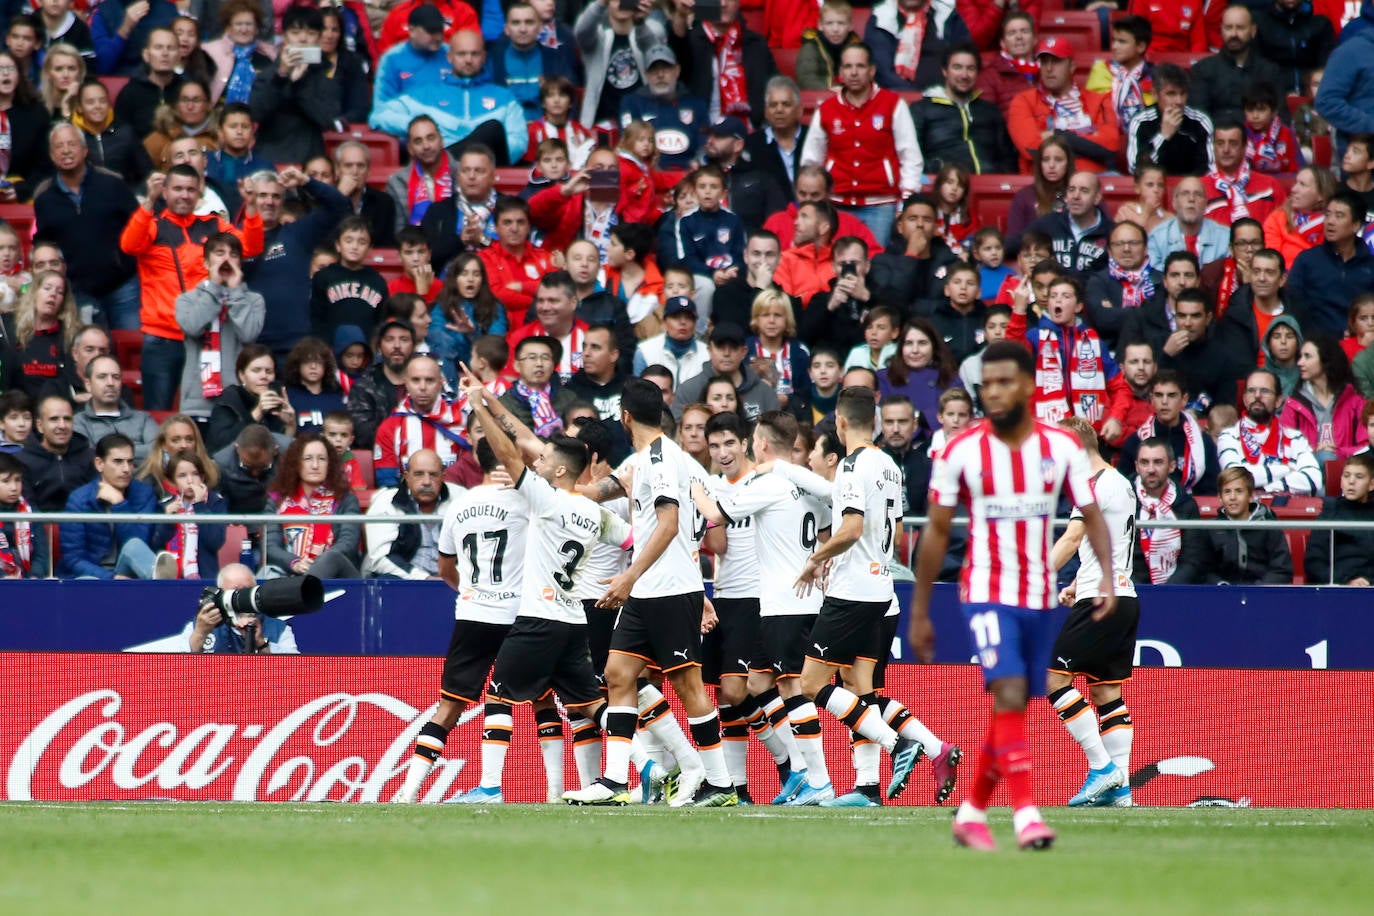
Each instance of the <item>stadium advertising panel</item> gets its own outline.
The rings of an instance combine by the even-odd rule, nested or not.
[[[432,658],[170,656],[166,655],[0,653],[0,685],[8,707],[0,723],[0,761],[5,799],[59,801],[148,799],[377,802],[390,800],[400,787],[415,736],[434,703],[441,662]],[[1374,766],[1348,736],[1374,733],[1374,709],[1368,701],[1374,674],[1360,672],[1175,668],[1141,670],[1125,692],[1136,726],[1132,776],[1137,803],[1152,806],[1209,805],[1364,808],[1374,805]],[[887,674],[891,691],[941,735],[964,746],[970,771],[989,707],[977,669],[967,665],[893,665]],[[1085,771],[1082,755],[1045,702],[1035,702],[1030,717],[1037,795],[1046,804],[1062,804],[1078,789]],[[426,801],[449,800],[477,782],[481,713],[470,714],[451,732],[445,757],[421,793]],[[520,707],[503,790],[508,802],[544,801],[545,777],[529,707]],[[847,733],[827,719],[825,747],[838,788],[852,779]],[[754,797],[770,798],[778,786],[772,761],[755,742],[749,753]],[[921,763],[900,803],[929,804],[933,791],[928,765]],[[569,740],[564,783],[577,786]]]

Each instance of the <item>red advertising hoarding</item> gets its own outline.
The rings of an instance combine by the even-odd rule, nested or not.
[[[13,800],[123,800],[140,799],[388,802],[397,791],[417,733],[434,703],[441,662],[434,658],[177,656],[0,653],[0,683],[6,702],[0,722],[0,761],[5,777],[3,798]],[[1136,729],[1132,769],[1137,803],[1151,806],[1201,804],[1361,808],[1374,806],[1374,766],[1351,737],[1374,733],[1374,711],[1368,701],[1374,675],[1367,672],[1184,669],[1142,669],[1126,690]],[[963,744],[972,764],[989,707],[976,667],[893,665],[888,671],[889,690],[943,738]],[[1043,700],[1035,702],[1030,715],[1037,795],[1046,804],[1062,804],[1080,785],[1084,771],[1082,755]],[[477,783],[481,712],[454,728],[443,762],[425,785],[425,801],[448,799]],[[546,780],[528,708],[519,711],[503,789],[508,802],[544,801]],[[825,721],[831,776],[842,791],[852,779],[847,736],[837,722]],[[778,783],[771,759],[755,743],[749,756],[755,797],[770,798]],[[902,802],[925,804],[932,798],[928,766],[921,764]],[[569,740],[565,783],[577,786]]]

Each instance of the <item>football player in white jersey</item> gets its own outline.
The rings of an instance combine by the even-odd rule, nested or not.
[[[488,673],[520,607],[520,585],[524,561],[527,511],[519,495],[494,483],[492,475],[501,466],[489,444],[479,440],[475,449],[484,481],[454,499],[442,523],[438,543],[440,576],[458,592],[455,608],[455,622],[444,666],[438,708],[431,721],[421,728],[398,802],[417,802],[421,784],[441,755],[449,732],[466,708],[477,703],[484,693]]]
[[[1102,620],[1093,619],[1094,604],[1104,572],[1087,543],[1081,511],[1075,507],[1068,528],[1054,546],[1051,560],[1055,569],[1061,569],[1076,552],[1081,563],[1074,583],[1059,591],[1059,602],[1072,608],[1056,640],[1047,677],[1047,695],[1061,720],[1085,753],[1090,769],[1083,788],[1069,802],[1070,806],[1130,807],[1129,762],[1134,726],[1122,696],[1122,683],[1131,677],[1139,618],[1139,604],[1132,578],[1138,501],[1133,485],[1100,456],[1097,434],[1086,420],[1071,416],[1058,424],[1077,436],[1092,465],[1094,498],[1109,528],[1113,568],[1106,573],[1112,577],[1117,601],[1115,613]],[[1072,682],[1079,673],[1085,676],[1096,715]]]
[[[630,546],[629,524],[573,491],[589,460],[588,450],[582,441],[559,435],[541,447],[532,434],[489,394],[476,376],[464,376],[463,390],[487,433],[493,451],[515,481],[514,488],[530,517],[519,612],[496,658],[486,699],[488,733],[483,742],[481,784],[469,795],[474,802],[493,795],[499,802],[502,771],[510,738],[513,704],[538,701],[556,692],[573,722],[594,721],[606,711],[588,649],[586,617],[575,590],[584,558],[596,543],[611,544],[623,550]],[[519,442],[538,452],[531,471],[526,468]]]
[[[683,768],[677,795],[670,804],[710,807],[735,805],[739,802],[723,758],[718,715],[701,682],[700,633],[714,622],[707,618],[697,546],[705,530],[691,502],[690,482],[705,477],[699,465],[662,433],[662,393],[654,383],[634,378],[626,382],[621,401],[622,421],[637,451],[610,477],[590,490],[600,502],[627,494],[618,479],[633,476],[630,491],[636,553],[627,571],[611,578],[600,605],[620,608],[605,672],[610,707],[606,723],[606,763],[604,776],[586,790],[564,793],[565,800],[573,804],[619,804],[627,797],[630,748],[639,714],[637,680],[650,663],[658,667],[671,682],[684,707],[700,761],[692,769],[674,752]]]

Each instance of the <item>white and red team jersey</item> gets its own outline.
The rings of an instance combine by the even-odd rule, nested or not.
[[[531,522],[525,541],[522,592],[519,616],[585,625],[586,618],[582,602],[576,595],[584,559],[598,542],[625,550],[631,545],[631,530],[627,523],[582,495],[557,489],[537,474],[526,470],[517,482],[516,491],[526,503]]]
[[[660,503],[670,502],[678,506],[678,530],[663,552],[635,583],[631,590],[631,597],[641,599],[684,595],[704,590],[699,561],[699,543],[705,531],[705,521],[696,511],[690,489],[693,480],[706,481],[708,476],[701,466],[668,437],[661,434],[647,446],[629,457],[613,474],[617,481],[633,480],[629,492],[634,543],[641,546],[648,543],[658,525],[657,510]]]
[[[713,597],[736,599],[760,597],[760,563],[756,545],[757,538],[753,520],[746,515],[731,518],[726,531],[727,547],[724,554],[718,557],[713,588]],[[727,498],[757,476],[752,469],[732,480],[720,475],[712,475],[707,484],[708,493],[719,502]]]
[[[858,542],[833,559],[825,591],[827,597],[850,601],[890,603],[893,596],[893,580],[889,569],[901,514],[903,487],[902,473],[890,456],[873,446],[859,447],[842,459],[837,467],[833,486],[832,509],[833,521],[837,529],[846,514],[858,512],[864,516],[863,530]]]
[[[402,469],[412,454],[423,449],[434,449],[446,469],[457,459],[461,447],[454,439],[440,430],[440,426],[461,437],[463,433],[462,417],[454,402],[439,397],[429,413],[421,415],[414,411],[407,396],[377,428],[373,452],[374,469]]]
[[[765,617],[818,614],[823,597],[821,589],[813,589],[804,597],[797,596],[794,584],[807,560],[818,545],[820,533],[832,527],[829,503],[801,489],[776,469],[784,467],[785,462],[776,461],[774,473],[753,476],[719,500],[719,508],[731,524],[727,537],[731,544],[726,556],[734,550],[735,522],[752,521],[760,584],[760,616]]]
[[[947,445],[932,469],[930,501],[952,510],[962,501],[968,505],[970,522],[969,541],[960,580],[960,600],[966,604],[991,603],[1038,610],[1050,609],[1058,603],[1050,557],[1054,534],[1053,524],[1061,491],[1067,486],[1068,496],[1076,506],[1093,503],[1090,466],[1076,438],[1060,428],[1035,420],[1028,438],[1014,450],[995,435],[991,422],[984,420],[964,431]]]
[[[1116,597],[1136,597],[1136,592],[1132,577],[1135,545],[1135,522],[1139,508],[1139,502],[1133,484],[1115,470],[1107,467],[1092,478],[1094,499],[1102,514],[1109,533],[1114,587]],[[1103,574],[1095,552],[1085,537],[1078,548],[1080,564],[1075,586],[1076,600],[1092,599],[1100,596],[1099,589]],[[1076,504],[1070,519],[1082,519],[1081,509]]]
[[[436,549],[440,554],[457,558],[458,594],[455,606],[455,619],[511,625],[520,611],[528,510],[525,501],[516,491],[488,484],[471,488],[455,497],[442,523]]]

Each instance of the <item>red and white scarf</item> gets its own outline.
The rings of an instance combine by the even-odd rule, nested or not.
[[[1108,61],[1107,65],[1111,74],[1111,88],[1113,104],[1118,114],[1120,125],[1128,125],[1133,116],[1146,107],[1145,95],[1153,90],[1151,77],[1145,74],[1146,65],[1143,60],[1130,70],[1116,61]]]
[[[1277,417],[1272,418],[1266,426],[1260,426],[1246,417],[1242,417],[1237,427],[1238,435],[1246,463],[1257,465],[1265,463],[1271,458],[1287,465],[1289,459],[1280,453],[1283,437]],[[1260,438],[1261,429],[1265,438]]]
[[[298,558],[315,560],[333,544],[334,536],[332,523],[284,523],[283,528],[287,549]],[[302,485],[293,496],[283,499],[278,509],[279,514],[317,517],[330,516],[336,513],[340,501],[331,491],[321,485],[307,496]]]
[[[177,557],[178,579],[196,579],[201,577],[198,562],[198,525],[192,522],[187,522],[174,525],[174,534],[164,547],[173,554]],[[175,488],[164,483],[164,488],[174,495],[178,508],[176,513],[188,515],[195,513],[193,505],[183,499],[176,493]]]
[[[1262,133],[1253,130],[1246,124],[1246,161],[1262,172],[1282,172],[1287,157],[1286,150],[1280,150],[1279,138],[1283,126],[1281,120],[1276,116],[1272,120],[1268,129]]]
[[[1074,327],[1052,330],[1041,327],[1036,353],[1035,394],[1033,399],[1037,418],[1055,425],[1069,415],[1077,415],[1096,425],[1104,417],[1107,386],[1101,341],[1095,330],[1081,323]],[[1069,350],[1067,372],[1061,354],[1061,334]]]
[[[543,118],[531,123],[529,144],[532,149],[545,140],[552,139],[562,140],[567,146],[570,152],[575,149],[594,139],[593,134],[578,122],[570,118],[563,126],[553,125]]]
[[[605,265],[607,258],[607,250],[610,238],[609,232],[618,222],[615,204],[610,205],[599,212],[588,199],[583,206],[583,239],[592,242],[598,249],[601,265]]]
[[[529,405],[535,434],[545,438],[563,430],[563,424],[552,404],[552,390],[550,386],[539,389],[532,388],[518,379],[512,389],[518,397]]]
[[[894,69],[898,76],[909,82],[914,81],[919,64],[929,11],[924,5],[920,9],[907,14],[897,37],[898,43],[894,58]]]
[[[1313,211],[1294,211],[1292,215],[1292,225],[1310,247],[1321,244],[1324,239],[1324,213]]]
[[[409,225],[419,225],[426,211],[433,203],[447,199],[453,195],[453,179],[447,155],[442,155],[433,180],[433,190],[432,194],[421,165],[418,161],[413,162],[409,174],[407,195]]]
[[[1180,529],[1141,527],[1139,535],[1142,551],[1146,557],[1152,584],[1165,584],[1176,569],[1181,547],[1182,536]],[[1174,519],[1173,503],[1177,497],[1177,488],[1171,479],[1167,482],[1164,494],[1159,497],[1152,497],[1145,492],[1138,477],[1135,482],[1136,495],[1140,505],[1140,518],[1145,519]]]
[[[742,40],[742,28],[738,20],[721,29],[716,22],[702,22],[703,32],[716,50],[717,80],[720,98],[720,115],[748,115],[751,109],[748,101],[747,86],[743,65]]]
[[[24,520],[13,523],[14,543],[10,543],[3,526],[0,526],[0,576],[11,577],[20,577],[25,575],[31,570],[32,554],[32,524]],[[21,497],[12,511],[19,513],[31,513],[33,510],[31,505]]]
[[[784,339],[780,348],[770,353],[765,347],[761,339],[756,338],[751,349],[750,357],[771,360],[777,368],[779,375],[776,387],[777,393],[790,395],[793,391],[792,354],[790,341]]]
[[[1252,172],[1248,162],[1243,162],[1234,178],[1229,178],[1215,168],[1209,175],[1218,191],[1228,197],[1232,222],[1250,216],[1247,192]]]
[[[1014,57],[1003,49],[1000,53],[1001,59],[1020,75],[1026,78],[1028,82],[1033,82],[1038,79],[1040,68],[1038,61],[1032,58],[1028,60]]]
[[[6,111],[0,111],[0,177],[8,177],[11,163],[13,146],[13,137],[10,120]]]
[[[223,394],[223,359],[221,338],[222,328],[228,316],[227,296],[222,289],[219,294],[220,310],[201,339],[199,363],[202,396],[208,400],[216,398]],[[213,286],[209,281],[205,281],[205,288],[209,289]]]
[[[954,213],[947,213],[940,209],[937,214],[937,230],[954,255],[962,257],[967,249],[965,243],[972,233],[973,227],[967,211],[964,207],[960,206]]]
[[[1229,305],[1230,298],[1238,288],[1236,263],[1234,258],[1226,258],[1223,265],[1221,281],[1218,290],[1216,306],[1216,312],[1218,320],[1222,316]]]
[[[1200,425],[1190,414],[1183,412],[1181,416],[1185,441],[1185,447],[1181,459],[1180,472],[1185,492],[1191,492],[1206,471],[1206,454]],[[1142,442],[1156,435],[1156,418],[1152,416],[1137,429],[1138,438]]]
[[[1151,277],[1151,265],[1148,259],[1137,270],[1128,270],[1120,266],[1113,258],[1109,258],[1108,265],[1109,277],[1120,282],[1122,293],[1122,308],[1139,308],[1145,300],[1154,296],[1155,290]]]
[[[1067,92],[1059,96],[1051,96],[1041,86],[1039,90],[1042,101],[1051,109],[1047,125],[1050,130],[1062,130],[1075,133],[1089,133],[1093,128],[1092,122],[1084,110],[1081,93],[1077,86],[1073,84]]]

